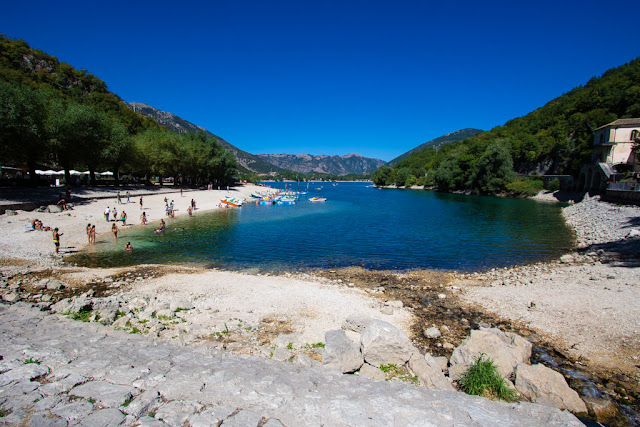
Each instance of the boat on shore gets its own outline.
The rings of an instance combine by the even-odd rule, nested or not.
[[[328,199],[321,197],[316,197],[318,196],[307,199],[311,202],[324,202]]]

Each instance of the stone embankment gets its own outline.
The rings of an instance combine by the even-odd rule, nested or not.
[[[319,366],[309,367],[297,362],[286,363],[249,356],[241,357],[207,346],[186,346],[116,330],[99,324],[74,321],[64,317],[45,313],[26,303],[0,306],[0,391],[1,423],[8,425],[59,426],[73,425],[100,426],[123,425],[224,426],[367,425],[507,425],[519,426],[582,425],[573,415],[548,406],[525,403],[496,402],[451,391],[394,382],[377,381],[352,375],[343,375],[340,371]],[[367,342],[362,364],[368,360],[379,364],[388,358],[383,349],[390,342],[396,342],[394,354],[411,349],[408,341],[382,323],[362,327],[362,343]],[[350,344],[340,333],[328,333],[327,346]],[[396,339],[376,339],[390,334]],[[352,363],[346,370],[356,369]],[[406,355],[395,361],[400,364]]]

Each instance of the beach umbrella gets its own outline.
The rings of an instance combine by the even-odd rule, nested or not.
[[[101,176],[112,176],[113,174],[113,172],[108,171],[100,173]]]
[[[79,171],[75,170],[70,170],[70,175],[82,175],[83,173]]]

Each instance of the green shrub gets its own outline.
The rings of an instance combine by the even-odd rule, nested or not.
[[[89,322],[89,318],[90,318],[92,314],[92,310],[81,310],[83,311],[76,312],[71,314],[72,319],[75,320],[85,322]]]
[[[554,192],[559,190],[560,188],[560,182],[557,178],[547,182],[545,185],[545,189],[551,192]]]
[[[506,186],[506,190],[510,193],[521,196],[533,196],[537,194],[544,189],[544,185],[542,180],[533,178],[517,178],[510,182]]]
[[[463,373],[461,378],[458,383],[460,389],[468,394],[487,397],[491,399],[498,399],[508,401],[514,401],[517,397],[517,392],[507,386],[505,379],[499,374],[496,367],[491,359],[485,359],[486,355],[481,354],[467,370]]]

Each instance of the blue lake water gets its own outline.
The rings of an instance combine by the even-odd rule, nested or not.
[[[156,234],[151,227],[130,227],[115,244],[110,236],[104,236],[95,248],[69,257],[69,261],[88,266],[121,266],[145,263],[179,264],[192,263],[234,270],[267,271],[300,270],[354,266],[383,270],[436,269],[471,271],[553,259],[568,251],[573,246],[573,235],[562,219],[559,205],[525,200],[446,194],[417,190],[376,189],[365,183],[311,183],[308,194],[301,197],[297,204],[268,206],[249,204],[237,209],[223,209],[210,212],[197,212],[194,216],[168,220],[168,231]],[[135,249],[131,254],[123,251],[124,241],[131,241]],[[306,199],[315,196],[327,197],[327,202],[313,203]],[[272,187],[283,188],[284,183],[269,183]]]

